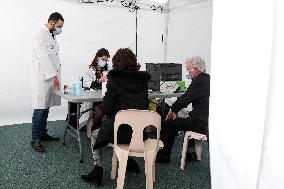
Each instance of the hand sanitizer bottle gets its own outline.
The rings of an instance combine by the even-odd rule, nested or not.
[[[76,94],[77,96],[81,96],[82,94],[82,81],[80,80],[80,76],[78,76],[76,80]]]

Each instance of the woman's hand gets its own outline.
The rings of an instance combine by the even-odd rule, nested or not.
[[[99,80],[99,83],[106,82],[107,80],[106,76],[104,76],[102,75]]]
[[[174,120],[176,119],[177,115],[175,112],[169,111],[165,120],[171,119]]]

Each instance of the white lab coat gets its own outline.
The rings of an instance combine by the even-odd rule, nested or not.
[[[84,72],[83,79],[84,87],[88,87],[88,89],[91,85],[91,83],[97,79],[96,76],[96,70],[91,67],[89,69]]]
[[[90,67],[89,69],[84,72],[83,77],[83,86],[86,87],[90,88],[92,82],[96,80],[97,79],[96,76],[96,70],[94,68]],[[81,111],[82,111],[92,108],[93,104],[92,102],[86,102],[81,105]],[[81,118],[80,117],[79,122],[80,124],[83,123],[88,120],[89,116],[89,114],[85,113],[87,114],[83,114]],[[108,71],[104,71],[103,74],[105,76],[107,76]]]
[[[31,85],[32,91],[32,104],[33,108],[38,109],[45,109],[53,106],[57,106],[61,105],[61,98],[57,95],[55,93],[53,89],[52,84],[51,77],[57,76],[60,83],[61,79],[61,65],[59,59],[59,49],[57,41],[53,39],[51,34],[45,25],[43,25],[38,32],[36,32],[32,41],[33,52],[32,53],[32,69],[31,76],[32,74],[31,80],[32,79]]]
[[[96,70],[91,67],[89,69],[84,72],[83,79],[83,83],[84,87],[90,87],[93,81],[94,81],[99,78],[96,78]],[[108,72],[109,71],[103,71],[103,75],[106,76],[107,76]]]
[[[96,76],[96,70],[91,67],[89,69],[84,72],[83,77],[83,86],[86,87],[90,88],[92,82],[96,80],[97,79]],[[81,107],[80,111],[82,111],[92,108],[93,104],[92,102],[86,102],[82,104]],[[79,120],[80,125],[82,123],[83,123],[89,119],[90,114],[84,113],[86,114],[83,114]]]

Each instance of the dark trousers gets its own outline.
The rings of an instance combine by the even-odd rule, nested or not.
[[[94,130],[99,128],[100,126],[101,128],[102,120],[104,115],[103,110],[103,109],[101,101],[100,103],[93,103],[93,127],[92,129]]]
[[[32,141],[39,140],[41,139],[41,136],[47,134],[47,127],[46,129],[47,124],[47,120],[49,112],[49,108],[45,109],[34,109],[34,110],[32,118]]]
[[[168,120],[162,124],[161,139],[162,140],[164,144],[164,148],[159,152],[161,155],[169,156],[171,155],[171,151],[178,131],[192,131],[204,134],[206,133],[206,130],[198,124],[194,124],[191,118],[177,118],[174,120]]]

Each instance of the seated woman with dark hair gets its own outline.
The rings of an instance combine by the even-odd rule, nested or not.
[[[102,82],[105,82],[106,80],[106,76],[104,75],[103,74],[104,71],[108,71],[108,60],[110,56],[108,49],[102,48],[98,50],[95,56],[95,57],[89,66],[89,68],[86,72],[85,70],[84,79],[84,87],[88,88],[97,89],[101,89],[102,87]]]
[[[83,85],[85,90],[93,89],[98,90],[98,89],[102,89],[102,83],[107,81],[106,80],[106,73],[108,70],[109,65],[108,62],[110,55],[108,50],[104,48],[100,48],[96,53],[94,58],[88,68],[84,73],[83,81]],[[90,116],[92,116],[92,125],[97,126],[97,125],[101,125],[101,123],[103,116],[102,107],[102,103],[100,102],[94,102],[92,103],[86,102],[84,106],[90,108],[88,107],[93,107],[93,111]],[[71,114],[68,123],[76,129],[77,127],[77,119],[76,114],[77,108],[76,103],[71,102],[70,111]],[[66,117],[66,122],[68,119],[68,117]]]
[[[94,162],[94,169],[87,175],[82,175],[81,177],[84,181],[99,184],[101,183],[103,175],[103,169],[101,156],[102,148],[108,145],[108,143],[113,143],[114,131],[114,119],[117,112],[126,109],[148,109],[148,80],[150,79],[150,75],[146,72],[142,71],[138,71],[140,66],[137,62],[135,54],[128,48],[118,49],[112,60],[113,64],[113,70],[110,71],[108,75],[107,90],[103,99],[103,111],[105,115],[107,115],[106,119],[102,122],[101,127],[93,131],[91,138],[91,145]],[[132,131],[124,127],[118,132],[118,143],[130,144],[130,142]],[[139,167],[133,159],[129,159],[127,169],[129,172],[134,167],[139,172]]]
[[[106,76],[104,72],[108,72],[109,62],[108,64],[110,55],[108,50],[104,48],[100,48],[97,52],[92,62],[89,66],[89,68],[84,74],[84,80],[83,78],[84,84],[84,88],[90,89],[96,89],[94,90],[102,89],[102,83],[107,81],[106,80]],[[92,129],[98,128],[101,124],[103,116],[102,107],[102,103],[100,102],[93,102],[93,110],[94,110],[93,114],[90,115],[93,116],[93,127]]]

